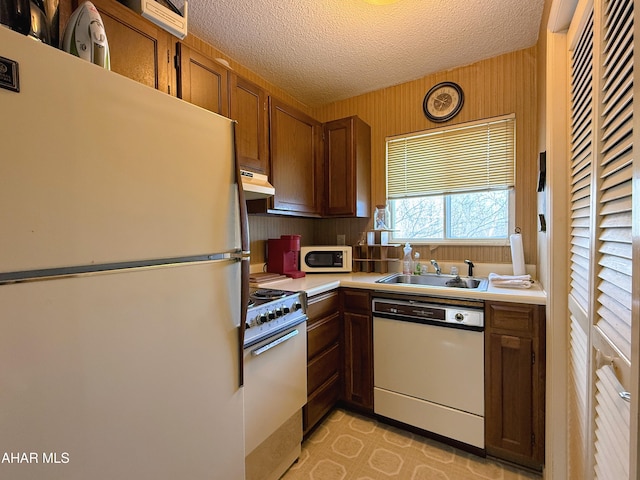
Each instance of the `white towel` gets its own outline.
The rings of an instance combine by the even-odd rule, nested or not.
[[[534,283],[530,275],[499,275],[494,273],[490,273],[488,278],[491,284],[497,287],[510,288],[530,288],[533,283]]]

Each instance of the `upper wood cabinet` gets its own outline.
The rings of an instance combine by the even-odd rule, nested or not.
[[[230,118],[237,120],[236,133],[236,142],[240,167],[253,172],[269,175],[269,154],[268,137],[269,133],[268,104],[268,97],[265,90],[235,74],[230,75]]]
[[[370,126],[356,116],[346,118],[324,123],[325,191],[325,215],[340,217],[367,217],[371,215],[370,201],[371,181],[371,131]]]
[[[273,199],[273,207],[270,212],[283,214],[314,217],[320,217],[322,213],[323,179],[324,173],[322,151],[322,125],[318,122],[302,112],[270,96],[269,103],[271,180],[275,188],[275,195]]]
[[[186,101],[218,114],[225,116],[229,116],[228,70],[219,63],[181,43],[177,43],[176,47],[177,87],[177,96]]]
[[[503,303],[490,301],[485,303],[485,410],[486,416],[485,420],[486,450],[488,454],[533,468],[541,469],[544,461],[545,349],[545,311],[543,306],[523,304]]]
[[[170,60],[173,56],[171,51],[172,37],[168,32],[143,18],[142,16],[114,0],[91,0],[98,10],[103,21],[108,42],[111,60],[111,70],[144,84],[168,93],[172,93],[170,89]],[[77,0],[73,0],[72,5],[74,9],[83,2]]]

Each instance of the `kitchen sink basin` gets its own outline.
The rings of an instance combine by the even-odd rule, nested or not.
[[[376,281],[376,283],[389,284],[403,284],[455,288],[464,288],[482,291],[486,291],[488,286],[488,281],[486,278],[466,277],[461,277],[456,275],[436,274],[412,275],[397,273],[388,276]]]

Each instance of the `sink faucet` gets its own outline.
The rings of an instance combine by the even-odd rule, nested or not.
[[[430,262],[434,267],[437,275],[440,275],[441,273],[441,269],[438,264],[436,260],[434,259],[433,258]]]
[[[473,271],[474,265],[472,261],[465,258],[464,263],[468,264],[468,276],[471,277],[473,276]]]

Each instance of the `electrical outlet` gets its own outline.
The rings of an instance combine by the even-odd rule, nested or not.
[[[338,234],[337,237],[337,245],[345,245],[346,239],[346,235],[344,234]]]

